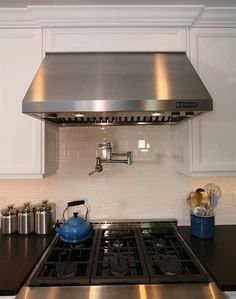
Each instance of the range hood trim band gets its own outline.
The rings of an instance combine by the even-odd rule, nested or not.
[[[77,100],[62,101],[62,100],[50,102],[25,102],[23,107],[24,113],[51,113],[49,112],[56,113],[60,112],[77,113],[79,112],[84,113],[92,113],[115,112],[164,112],[193,111],[204,112],[207,110],[212,110],[213,108],[212,100],[208,99],[196,100],[198,99],[188,101],[180,100],[126,100],[124,104],[117,100],[106,100],[106,110],[104,111],[97,109],[99,102],[104,100],[91,100],[87,101],[85,100],[75,101]],[[176,103],[181,103],[197,103],[197,107],[181,108],[176,107]],[[55,106],[57,107],[55,111]]]

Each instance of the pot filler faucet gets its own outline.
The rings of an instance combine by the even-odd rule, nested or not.
[[[131,153],[130,151],[126,153],[113,153],[112,150],[111,143],[104,143],[97,145],[102,148],[105,148],[106,152],[106,159],[102,159],[101,157],[96,157],[96,161],[95,170],[89,173],[89,175],[92,175],[98,172],[101,172],[103,169],[102,163],[124,163],[128,165],[130,165],[132,164],[131,157]],[[121,159],[115,158],[113,157],[126,157],[125,159]]]

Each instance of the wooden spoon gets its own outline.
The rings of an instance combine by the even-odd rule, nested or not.
[[[195,193],[197,204],[196,205],[200,206],[203,200],[203,198],[201,192],[197,192]]]
[[[189,204],[190,210],[192,210],[191,199],[192,198],[188,197],[187,200],[186,199],[188,206]]]
[[[197,205],[197,203],[196,192],[191,192],[189,195],[189,196],[191,203],[192,211]]]
[[[202,196],[202,203],[207,204],[208,206],[209,202],[209,197],[207,192],[203,191],[201,192],[200,192]]]

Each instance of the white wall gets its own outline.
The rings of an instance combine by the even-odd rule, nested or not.
[[[159,126],[161,127],[126,127],[102,128],[98,127],[82,128],[61,128],[59,145],[60,168],[57,174],[42,180],[0,180],[0,209],[11,203],[20,204],[27,200],[36,203],[46,198],[56,202],[59,219],[67,201],[85,198],[91,207],[90,214],[90,219],[105,218],[113,219],[118,218],[167,218],[174,217],[178,219],[180,224],[189,224],[189,212],[185,201],[188,193],[211,182],[218,184],[222,188],[223,195],[217,208],[216,224],[236,224],[236,177],[205,177],[197,178],[189,177],[176,173],[176,162],[179,157],[175,148],[177,127]],[[97,145],[98,143],[112,141],[114,152],[121,152],[132,151],[134,160],[131,166],[123,164],[105,164],[103,172],[91,176],[87,174],[94,169],[96,154],[102,154]]]

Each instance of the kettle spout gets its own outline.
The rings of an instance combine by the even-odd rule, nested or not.
[[[57,220],[57,222],[53,227],[55,231],[59,234],[60,234],[61,230],[61,225]]]

